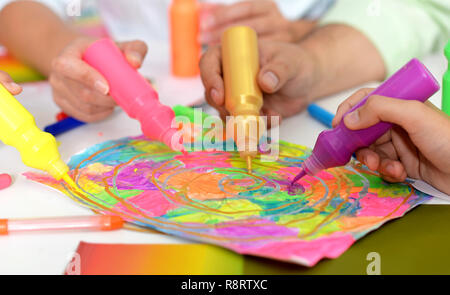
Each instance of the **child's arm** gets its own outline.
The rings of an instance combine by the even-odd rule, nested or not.
[[[415,101],[408,101],[379,96],[372,96],[367,101],[364,106],[344,117],[345,124],[349,129],[356,130],[369,127],[381,121],[392,123],[396,125],[370,147],[357,151],[357,159],[371,169],[378,171],[385,180],[392,182],[404,181],[406,177],[423,180],[445,193],[450,194],[450,118],[430,103],[422,103]],[[341,121],[344,114],[366,96],[370,93],[371,89],[362,89],[341,104],[332,125],[336,125]]]
[[[7,47],[10,52],[48,77],[53,89],[53,97],[55,102],[69,115],[86,122],[101,120],[111,114],[115,105],[113,99],[108,95],[109,87],[104,77],[82,60],[82,52],[95,40],[73,30],[48,8],[44,5],[33,1],[14,1],[0,11],[0,43]],[[119,43],[119,45],[130,63],[137,68],[141,65],[147,51],[146,45],[140,41]]]
[[[260,39],[265,40],[272,40],[290,42],[294,42],[299,40],[314,28],[317,22],[309,20],[290,21],[283,16],[275,2],[270,0],[250,0],[248,1],[243,1],[229,5],[208,4],[206,3],[202,5],[202,13],[205,17],[201,20],[201,28],[200,41],[205,44],[216,44],[220,42],[221,35],[226,28],[233,25],[244,25],[252,27],[257,32]]]

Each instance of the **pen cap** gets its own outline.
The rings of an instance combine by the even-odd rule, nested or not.
[[[15,147],[20,153],[23,163],[30,167],[45,171],[58,180],[69,170],[68,166],[61,160],[58,150],[56,140],[51,134],[43,132],[37,128],[33,117],[11,94],[4,86],[0,84],[0,140],[6,144]]]
[[[120,107],[132,118],[136,119],[140,122],[143,133],[151,139],[162,141],[173,148],[170,136],[174,134],[176,130],[171,129],[172,121],[175,117],[173,110],[159,102],[158,95],[149,82],[130,65],[123,54],[113,41],[109,39],[101,39],[90,45],[83,54],[83,59],[90,65],[102,74],[109,83],[110,90],[110,94]]]
[[[319,136],[311,156],[304,162],[303,167],[306,172],[310,175],[315,175],[321,170],[344,165],[348,163],[353,153],[357,150],[364,147],[368,147],[392,127],[392,124],[387,122],[380,122],[368,128],[359,130],[351,130],[347,128],[343,119],[336,128],[322,132]],[[425,66],[416,59],[413,59],[346,113],[344,117],[349,113],[354,111],[364,105],[368,98],[374,95],[378,95],[405,100],[413,100],[424,102],[435,93],[439,90],[439,84]]]

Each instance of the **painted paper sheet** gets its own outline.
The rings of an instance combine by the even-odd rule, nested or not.
[[[239,253],[259,256],[311,266],[324,258],[336,258],[349,248],[354,242],[387,221],[404,215],[407,211],[431,198],[413,189],[409,184],[389,184],[360,165],[354,163],[345,167],[331,169],[322,172],[315,177],[305,177],[293,188],[289,187],[290,182],[300,170],[301,165],[310,153],[310,149],[281,141],[279,148],[279,158],[274,162],[266,162],[256,159],[253,164],[254,170],[252,174],[248,173],[244,162],[236,152],[203,151],[184,154],[172,151],[162,144],[142,137],[118,139],[94,146],[73,157],[70,163],[71,173],[82,193],[66,187],[45,175],[27,173],[29,178],[60,190],[81,204],[101,213],[116,214],[136,225],[153,228],[166,233],[227,248]]]

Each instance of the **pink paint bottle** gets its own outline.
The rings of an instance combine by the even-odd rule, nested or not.
[[[347,128],[342,120],[336,128],[322,132],[318,138],[315,146],[311,155],[303,164],[303,171],[294,179],[293,183],[307,174],[311,176],[315,175],[322,170],[334,167],[346,165],[350,160],[353,153],[361,148],[370,146],[380,137],[392,127],[392,123],[382,122],[368,128],[359,130],[351,130]],[[403,67],[381,85],[345,114],[344,116],[362,106],[371,95],[379,95],[406,100],[415,100],[424,102],[440,89],[437,81],[422,63],[416,59],[413,59]]]
[[[160,141],[164,143],[175,150],[181,148],[181,145],[172,143],[172,138],[178,130],[171,127],[172,121],[175,117],[174,111],[170,108],[160,103],[158,98],[158,94],[144,77],[139,74],[137,70],[130,65],[123,54],[111,39],[102,39],[95,42],[87,48],[83,55],[83,60],[102,74],[109,83],[110,90],[110,94],[120,107],[132,118],[136,119],[140,122],[142,131],[148,138]]]

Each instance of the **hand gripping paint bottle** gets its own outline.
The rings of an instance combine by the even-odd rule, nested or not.
[[[146,79],[138,73],[138,71],[131,66],[115,43],[109,39],[103,39],[95,42],[88,47],[83,55],[83,60],[101,73],[109,83],[110,90],[110,94],[120,107],[132,118],[136,119],[140,122],[142,131],[148,138],[160,141],[175,150],[182,149],[181,145],[172,142],[172,137],[176,134],[178,130],[171,127],[172,121],[175,117],[174,111],[170,108],[160,103],[158,97],[157,93]]]
[[[201,46],[198,39],[199,35],[199,6],[196,0],[173,0],[170,10],[170,23],[172,66],[172,74],[177,77],[193,77],[200,74],[199,63],[201,52]]]
[[[0,84],[0,140],[6,144],[14,147],[20,152],[23,163],[30,167],[45,171],[51,175],[58,181],[62,178],[72,186],[75,186],[68,174],[69,168],[61,159],[55,138],[50,134],[42,131],[37,128],[33,117],[10,93],[6,88]]]
[[[347,164],[355,151],[361,148],[370,146],[380,137],[392,127],[392,123],[382,122],[368,128],[359,130],[351,130],[347,128],[342,120],[336,128],[322,132],[318,138],[316,144],[310,157],[306,159],[302,166],[303,170],[294,180],[294,182],[306,175],[315,175],[322,170]],[[405,100],[415,100],[424,102],[440,89],[437,81],[421,62],[416,59],[413,59],[408,63],[344,115],[354,111],[362,106],[371,95],[380,95]]]

